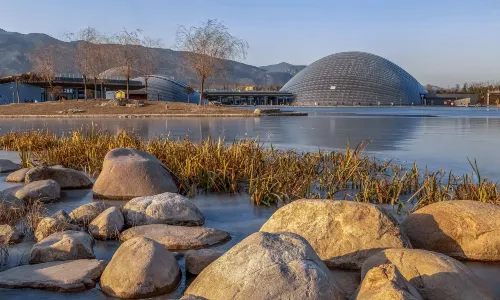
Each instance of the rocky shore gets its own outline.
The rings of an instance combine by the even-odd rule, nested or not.
[[[182,299],[438,299],[497,299],[491,288],[464,263],[468,261],[500,262],[500,209],[497,205],[475,201],[448,201],[431,204],[413,212],[400,223],[390,213],[376,205],[343,200],[298,200],[278,208],[261,228],[225,250],[217,246],[226,244],[234,238],[228,231],[206,225],[207,218],[194,202],[180,194],[179,183],[167,167],[150,154],[134,149],[114,149],[106,155],[101,173],[94,182],[82,172],[58,166],[26,168],[22,169],[10,160],[0,160],[0,171],[9,173],[6,180],[23,184],[3,191],[0,201],[0,240],[5,250],[27,239],[36,240],[29,253],[29,263],[0,272],[0,288],[19,289],[19,296],[27,289],[38,289],[66,293],[75,293],[93,289],[109,297],[124,298],[147,298],[170,294],[189,276]],[[45,206],[62,200],[64,191],[90,188],[96,200],[70,210],[33,218],[33,207]],[[96,259],[95,244],[100,241],[121,241],[110,261]],[[34,223],[31,229],[21,224]]]

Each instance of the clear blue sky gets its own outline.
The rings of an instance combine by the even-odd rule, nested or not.
[[[278,63],[284,61],[295,64],[308,64],[322,57],[336,52],[354,50],[370,52],[384,57],[403,67],[423,84],[431,83],[446,87],[458,83],[489,80],[500,80],[500,0],[346,0],[342,1],[328,0],[309,1],[279,0],[256,0],[250,1],[228,0],[119,0],[82,1],[44,0],[0,0],[0,28],[23,33],[42,32],[60,39],[65,32],[74,32],[87,26],[93,26],[104,32],[113,33],[123,29],[141,29],[149,36],[161,38],[166,47],[173,46],[175,33],[179,25],[192,26],[208,19],[219,19],[230,29],[231,33],[247,40],[250,46],[248,58],[243,62],[257,66]]]

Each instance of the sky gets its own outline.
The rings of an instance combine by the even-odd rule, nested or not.
[[[364,51],[379,55],[399,65],[423,84],[432,84],[444,87],[480,81],[500,81],[500,0],[346,0],[342,1],[330,0],[255,0],[251,1],[229,0],[87,0],[83,1],[43,0],[0,0],[0,29],[23,33],[45,33],[60,39],[68,32],[75,32],[88,26],[94,27],[103,33],[113,34],[125,28],[129,30],[140,29],[148,36],[161,39],[166,48],[171,48],[175,43],[175,34],[179,26],[195,26],[209,19],[216,19],[222,22],[232,34],[247,41],[250,47],[244,63],[259,66],[284,62],[295,64],[309,64],[327,55],[344,51]]]

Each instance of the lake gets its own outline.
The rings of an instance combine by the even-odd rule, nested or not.
[[[471,171],[466,157],[477,160],[482,174],[496,181],[500,179],[500,170],[494,162],[494,150],[500,146],[500,111],[495,108],[451,108],[439,107],[307,108],[285,107],[284,110],[307,111],[310,115],[303,117],[208,118],[160,118],[130,119],[106,118],[93,120],[89,119],[0,119],[0,134],[12,131],[24,131],[34,129],[48,129],[65,135],[75,128],[90,130],[93,126],[115,133],[125,130],[133,131],[145,138],[162,137],[169,135],[173,138],[189,138],[196,141],[210,137],[224,137],[226,141],[244,138],[259,138],[261,142],[281,148],[291,148],[304,151],[321,149],[326,150],[342,150],[348,141],[352,146],[365,140],[372,140],[366,151],[383,159],[393,158],[409,162],[417,161],[420,165],[435,170],[441,168],[459,173]],[[248,195],[201,194],[192,199],[206,217],[206,226],[225,230],[231,234],[232,240],[219,248],[227,249],[259,229],[274,211],[274,208],[253,206]],[[0,289],[0,299],[106,299],[97,287],[83,293],[67,294],[34,290],[18,290]],[[81,205],[92,201],[91,189],[63,191],[61,202],[48,205],[50,213],[62,209],[68,212]],[[500,297],[500,264],[466,262],[471,267]],[[32,242],[26,242],[12,247],[8,268],[28,259]],[[110,241],[106,242],[98,241],[94,248],[97,258],[109,261],[118,246],[118,242]],[[174,293],[157,298],[160,299],[175,299],[181,296],[186,286],[192,278],[186,278],[185,271],[181,285]],[[0,151],[0,157],[19,161],[17,153]],[[16,185],[5,182],[6,174],[0,174],[0,190]],[[183,269],[184,262],[182,258],[179,262]]]

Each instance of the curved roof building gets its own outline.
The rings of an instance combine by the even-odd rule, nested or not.
[[[168,76],[162,75],[149,75],[147,85],[148,83],[148,99],[153,100],[158,100],[176,102],[185,102],[198,103],[199,99],[199,93],[197,92],[189,95],[184,92],[185,88],[189,86],[185,83]],[[145,84],[145,77],[143,76],[133,80],[139,80]]]
[[[327,56],[316,61],[298,73],[283,86],[281,91],[292,92],[295,96],[294,105],[384,105],[408,105],[413,104],[417,105],[422,103],[422,98],[427,92],[423,86],[413,77],[400,67],[386,59],[376,55],[362,52],[343,52]]]

